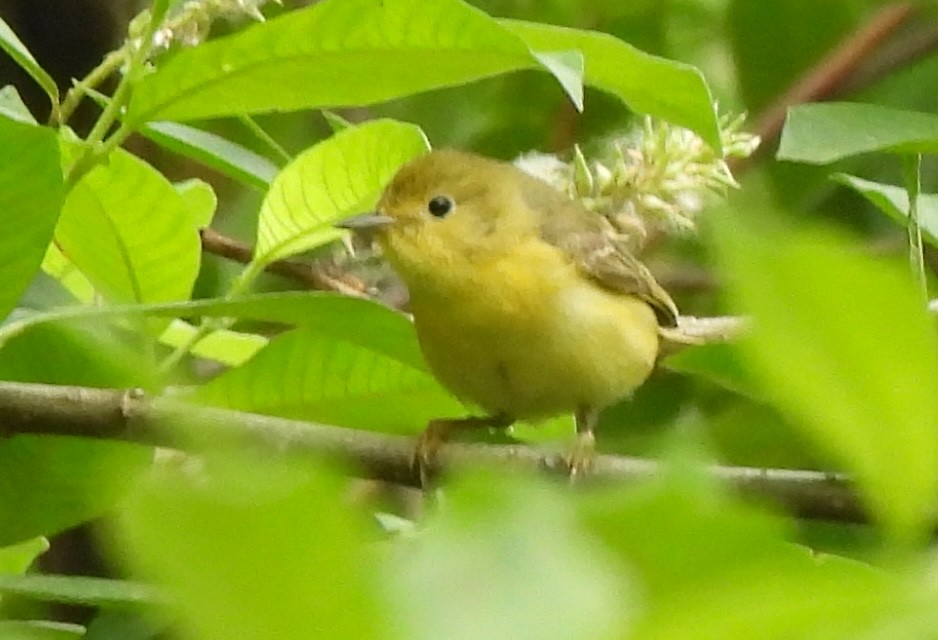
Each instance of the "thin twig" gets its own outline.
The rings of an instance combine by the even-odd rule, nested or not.
[[[337,275],[327,273],[318,265],[296,260],[278,260],[265,267],[268,271],[294,280],[312,289],[337,292],[354,297],[369,297],[363,283],[346,274]],[[251,247],[217,232],[210,228],[202,228],[200,232],[203,251],[244,264],[251,262],[253,252]]]
[[[419,476],[412,467],[413,442],[410,438],[225,410],[194,406],[171,398],[148,398],[142,392],[7,382],[0,384],[0,431],[1,435],[41,434],[127,441],[197,451],[228,446],[249,447],[285,455],[341,458],[351,463],[364,475],[402,485],[419,486]],[[864,523],[866,516],[849,482],[842,475],[811,471],[712,466],[712,473],[748,497],[777,504],[800,517]],[[441,448],[433,474],[446,470],[485,466],[516,473],[537,472],[566,477],[567,467],[563,455],[529,446],[450,443]],[[599,454],[594,461],[590,481],[626,484],[644,480],[661,472],[660,464],[651,460]]]
[[[282,166],[290,162],[293,158],[286,150],[251,117],[246,115],[242,115],[237,118],[253,135],[273,152],[280,160]]]
[[[909,256],[913,279],[917,285],[922,296],[922,301],[927,301],[928,289],[920,224],[919,205],[919,197],[921,189],[921,154],[908,154],[901,157],[904,181],[909,201],[907,228]]]

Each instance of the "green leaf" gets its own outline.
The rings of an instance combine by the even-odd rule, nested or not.
[[[121,443],[72,438],[19,436],[0,441],[0,545],[9,545],[41,535],[49,536],[101,515],[111,508],[126,492],[130,480],[145,469],[152,457],[152,451],[143,447]]]
[[[700,586],[718,582],[725,573],[786,551],[788,529],[784,521],[737,500],[705,473],[702,465],[695,462],[665,462],[662,473],[634,486],[609,488],[594,493],[578,503],[581,517],[591,533],[624,565],[630,567],[651,605],[675,592],[687,593]]]
[[[857,638],[895,611],[907,606],[908,591],[899,580],[860,564],[837,558],[817,558],[806,550],[797,557],[787,554],[779,554],[726,572],[711,583],[692,591],[673,590],[670,598],[662,599],[648,616],[635,626],[633,637],[642,640],[701,640],[715,638],[745,638],[753,629],[762,638]]]
[[[405,162],[426,152],[430,146],[418,126],[384,119],[379,119],[345,129],[302,153],[276,177],[261,208],[254,262],[257,267],[321,245],[342,236],[343,232],[334,227],[334,223],[351,214],[364,212],[375,204],[384,186]]]
[[[803,429],[795,428],[774,406],[767,404],[764,392],[758,401],[740,399],[730,402],[715,402],[716,407],[708,407],[705,426],[707,439],[719,453],[719,459],[726,464],[763,468],[801,469],[835,471],[840,467],[824,455],[803,436]]]
[[[8,85],[0,88],[0,117],[6,118],[26,124],[36,125],[37,122],[23,101],[16,87],[12,85]]]
[[[0,17],[0,47],[40,86],[50,99],[55,111],[58,106],[59,94],[57,85],[54,80],[39,64],[30,52],[6,22]]]
[[[322,114],[333,133],[337,133],[347,128],[354,126],[353,123],[333,111],[327,110],[322,110]]]
[[[245,364],[222,374],[197,390],[194,395],[195,399],[215,406],[384,432],[415,433],[423,429],[430,419],[463,415],[466,411],[425,370],[375,349],[374,328],[357,335],[327,327],[298,329],[277,337]]]
[[[754,399],[763,399],[764,393],[758,387],[757,382],[741,360],[737,346],[727,343],[713,343],[686,349],[666,358],[661,365],[672,371],[698,376],[727,389]]]
[[[4,338],[15,341],[32,332],[48,327],[75,332],[97,325],[104,319],[131,318],[149,315],[161,318],[190,318],[195,316],[233,318],[305,327],[329,334],[337,339],[360,342],[368,348],[416,369],[426,370],[412,322],[404,315],[375,302],[331,293],[293,291],[251,295],[232,300],[209,299],[176,303],[101,307],[74,307],[29,316],[8,325]],[[40,375],[40,371],[61,373],[66,376],[89,371],[85,365],[68,366],[69,360],[81,360],[58,345],[44,361],[33,356],[22,358],[10,358],[11,365],[16,364],[29,375]],[[136,377],[134,383],[127,380],[97,383],[101,386],[148,386]],[[139,371],[141,364],[124,353],[114,361],[127,363],[128,371]],[[188,330],[176,325],[177,340],[188,334]],[[4,374],[2,352],[0,350],[0,380]],[[252,350],[257,345],[241,345]]]
[[[95,293],[94,287],[84,274],[68,259],[54,243],[50,243],[42,262],[41,267],[44,272],[53,278],[74,297],[77,301],[89,303],[94,299]]]
[[[160,173],[143,161],[119,149],[109,159],[108,164],[96,166],[73,187],[66,200],[55,234],[56,242],[70,261],[74,263],[98,289],[115,301],[152,302],[185,299],[189,297],[199,269],[201,248],[197,230],[184,199]]]
[[[930,153],[938,151],[938,115],[900,110],[870,104],[848,103],[818,103],[795,106],[789,109],[776,158],[783,160],[819,164],[825,164],[859,154],[875,152],[906,153]]]
[[[165,616],[155,616],[150,613],[139,613],[132,610],[111,609],[98,612],[88,626],[84,640],[161,640],[171,635],[170,627],[176,622],[169,619]]]
[[[348,479],[329,476],[320,468],[295,466],[287,460],[211,460],[196,476],[166,473],[140,489],[121,520],[121,549],[132,570],[164,587],[174,599],[188,637],[204,640],[304,640],[329,637],[338,640],[364,640],[388,637],[389,622],[378,604],[374,567],[376,548],[366,546],[362,525],[350,515],[346,495]]]
[[[550,72],[561,85],[578,111],[582,112],[584,107],[583,100],[583,84],[584,62],[583,55],[577,51],[547,51],[539,52],[532,49],[531,54],[542,66]]]
[[[34,315],[10,324],[2,338],[10,339],[34,328],[61,322],[63,326],[107,318],[136,317],[147,315],[164,318],[173,318],[199,316],[216,317],[229,317],[279,323],[327,331],[336,338],[366,341],[370,348],[415,368],[424,367],[413,326],[408,318],[377,303],[336,294],[309,292],[282,292],[244,296],[235,300],[204,300],[165,304],[114,306],[103,308],[72,308]]]
[[[209,132],[173,122],[153,122],[142,127],[140,133],[160,145],[183,156],[191,158],[243,184],[265,191],[278,172],[277,166],[264,157],[242,146]]]
[[[145,351],[140,345],[129,342],[108,323],[90,316],[74,318],[67,322],[54,321],[25,324],[21,330],[7,340],[0,351],[0,380],[109,387],[137,386],[151,389],[159,387],[156,375],[149,369],[152,365]]]
[[[871,181],[845,174],[835,174],[832,178],[836,181],[852,189],[864,197],[895,221],[904,227],[908,221],[909,201],[908,192],[903,188]],[[925,240],[933,245],[938,246],[938,194],[920,194],[918,202],[919,225]]]
[[[154,0],[150,6],[150,19],[153,24],[158,24],[162,22],[172,5],[178,3],[177,0]]]
[[[80,625],[50,621],[0,620],[0,636],[6,640],[80,640],[85,637],[85,628]]]
[[[213,360],[232,366],[239,366],[248,360],[269,343],[269,339],[259,335],[228,330],[217,330],[202,339],[191,349],[191,353],[199,357]],[[163,344],[176,348],[186,345],[197,332],[197,328],[181,320],[176,319],[172,321],[160,336],[159,341]]]
[[[571,50],[581,52],[585,61],[585,83],[614,95],[635,111],[652,115],[693,130],[719,153],[722,148],[714,100],[701,72],[690,65],[650,55],[608,34],[515,20],[499,20],[501,24],[524,40],[532,50],[544,51]]]
[[[52,130],[24,124],[0,117],[0,183],[3,187],[0,191],[0,283],[0,318],[6,317],[38,270],[52,235],[65,196],[57,138]]]
[[[218,199],[211,185],[199,179],[190,179],[173,185],[182,198],[186,205],[193,225],[198,229],[207,227],[211,224],[217,208]]]
[[[100,515],[109,508],[124,494],[133,478],[151,462],[152,452],[149,448],[122,443],[59,437],[20,436],[0,439],[0,546],[43,535],[50,535]],[[7,342],[0,351],[0,380],[109,387],[155,387],[152,367],[143,356],[139,347],[116,342],[98,322],[61,324],[53,323],[32,326]]]
[[[44,537],[38,536],[10,546],[0,548],[0,575],[19,575],[25,573],[37,557],[49,549],[49,541]]]
[[[419,0],[327,0],[252,27],[234,35],[182,52],[136,86],[127,117],[134,126],[155,118],[184,120],[285,110],[367,105],[441,87],[457,85],[519,69],[544,68],[523,41],[479,10],[459,0],[440,0],[430,3]],[[575,96],[568,67],[561,76],[561,84]]]
[[[524,483],[507,476],[478,476],[446,488],[446,505],[426,527],[406,544],[395,548],[386,572],[387,593],[406,638],[422,640],[445,638],[449,640],[568,640],[623,637],[628,622],[639,608],[640,591],[625,577],[620,564],[583,531],[576,519],[569,495],[555,487]]]
[[[90,577],[30,574],[16,576],[0,575],[0,594],[11,594],[39,601],[54,602],[108,608],[147,607],[166,604],[166,599],[150,586],[128,581]]]
[[[675,640],[679,638],[743,638],[753,634],[768,638],[852,638],[892,611],[888,608],[905,597],[904,585],[886,572],[877,570],[859,562],[815,554],[789,543],[794,533],[788,521],[738,501],[710,475],[702,462],[682,461],[667,464],[662,473],[633,487],[611,487],[579,498],[577,506],[590,534],[614,554],[615,563],[626,568],[642,598],[642,607],[632,623],[629,637]]]
[[[753,220],[755,213],[749,214],[719,221],[717,238],[722,267],[734,309],[754,315],[752,334],[741,342],[748,365],[774,403],[820,447],[854,473],[857,487],[874,514],[896,541],[907,541],[927,531],[938,492],[938,400],[932,385],[938,377],[938,349],[933,323],[905,271],[874,261],[839,239],[825,234],[787,232]]]

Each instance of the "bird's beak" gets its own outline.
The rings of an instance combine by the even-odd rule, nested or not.
[[[355,231],[370,231],[379,229],[390,225],[394,223],[394,218],[377,212],[372,212],[349,217],[335,224],[336,227]]]

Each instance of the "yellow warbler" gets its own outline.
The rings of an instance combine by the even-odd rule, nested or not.
[[[403,166],[381,196],[376,212],[346,219],[340,227],[373,231],[388,260],[408,286],[419,344],[433,373],[456,397],[485,411],[484,417],[432,420],[418,441],[417,460],[426,464],[441,442],[460,429],[481,427],[507,427],[516,420],[545,418],[568,412],[575,413],[577,439],[568,460],[574,473],[588,465],[594,444],[593,429],[601,409],[631,394],[650,374],[658,353],[660,327],[675,326],[678,312],[670,297],[616,236],[607,220],[510,164],[463,152],[440,149]]]

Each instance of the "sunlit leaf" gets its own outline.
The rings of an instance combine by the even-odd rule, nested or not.
[[[372,104],[435,88],[456,85],[519,69],[545,68],[523,41],[483,12],[459,0],[326,0],[179,54],[143,81],[135,89],[127,117],[135,124],[156,118],[183,120],[274,111]],[[576,102],[580,84],[565,64],[558,80]]]
[[[95,293],[94,287],[91,283],[71,261],[67,259],[55,243],[50,243],[41,265],[42,270],[57,281],[77,300],[83,302],[91,302]]]
[[[421,130],[414,125],[388,120],[376,120],[345,129],[301,154],[277,176],[262,206],[258,226],[258,238],[254,262],[262,265],[326,243],[341,236],[342,232],[334,228],[335,221],[352,214],[364,212],[376,202],[381,190],[402,164],[428,150],[429,146]]]
[[[217,330],[203,338],[191,349],[191,353],[196,356],[213,360],[232,366],[237,366],[244,363],[268,343],[268,339],[259,335],[226,330]],[[171,322],[161,335],[159,339],[161,343],[174,347],[190,344],[190,341],[197,332],[197,328],[181,320],[177,319]]]
[[[208,227],[211,223],[217,208],[218,199],[211,185],[199,179],[190,179],[173,185],[177,192],[181,195],[189,213],[192,224],[197,228]]]
[[[49,549],[49,541],[44,537],[39,536],[16,544],[0,548],[0,575],[19,575],[25,572],[32,564],[37,557]]]
[[[55,234],[56,241],[63,252],[100,290],[116,301],[153,302],[189,298],[199,267],[201,251],[197,230],[184,199],[162,175],[146,163],[126,152],[118,151],[111,156],[107,164],[96,166],[72,188],[67,198]]]

